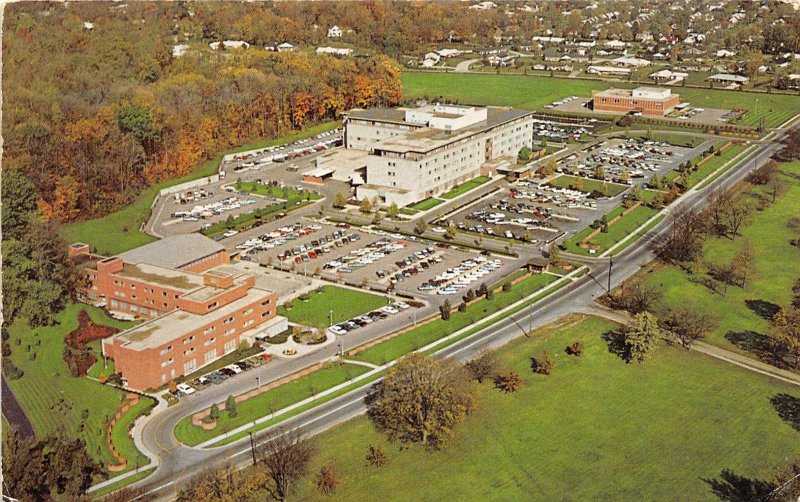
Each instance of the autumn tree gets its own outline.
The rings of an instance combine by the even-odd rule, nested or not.
[[[489,351],[484,351],[476,357],[466,362],[464,366],[471,378],[475,380],[480,384],[486,378],[494,374],[496,366],[496,359],[493,353]]]
[[[787,357],[791,366],[795,369],[800,369],[800,309],[793,307],[784,307],[773,317],[770,334],[776,341]]]
[[[277,500],[286,500],[292,484],[306,473],[309,464],[315,452],[315,448],[311,442],[304,439],[296,429],[288,429],[281,427],[259,439],[259,446],[256,451],[257,467],[263,470],[268,478],[272,481],[272,486],[265,486]]]
[[[548,351],[546,349],[540,356],[536,357],[531,357],[531,368],[534,373],[545,375],[551,375],[553,368],[553,364],[552,359]]]
[[[398,205],[394,202],[392,202],[392,203],[387,209],[387,216],[394,218],[398,216],[400,212]]]
[[[453,224],[452,223],[447,227],[446,232],[446,237],[452,240],[456,237],[457,233],[457,227]]]
[[[330,495],[334,494],[339,483],[339,479],[336,473],[332,467],[328,465],[321,468],[316,478],[316,484],[319,491],[326,495]]]
[[[379,444],[378,446],[370,445],[367,454],[365,458],[370,464],[377,467],[381,467],[385,465],[388,461],[387,457],[382,447]]]
[[[438,449],[450,436],[454,427],[474,408],[473,390],[461,367],[449,360],[436,360],[415,352],[405,356],[388,370],[384,379],[373,385],[365,399],[368,416],[378,430],[386,434],[390,441],[405,445],[419,443],[430,449]]]
[[[504,393],[512,393],[517,391],[522,384],[521,376],[515,371],[512,370],[507,372],[495,375],[493,382],[495,388]]]
[[[420,235],[424,234],[427,230],[428,228],[428,224],[423,219],[419,219],[416,224],[414,228],[414,232],[419,235]]]
[[[255,500],[263,486],[268,485],[268,478],[262,469],[251,469],[246,472],[236,468],[229,461],[217,467],[210,467],[193,477],[178,491],[176,499],[179,502],[212,502],[222,500]]]
[[[347,203],[347,199],[343,193],[339,192],[338,192],[335,196],[332,204],[334,208],[341,209],[345,207]]]
[[[359,208],[360,213],[368,214],[372,212],[373,208],[372,204],[369,199],[365,197],[360,203]]]
[[[666,333],[677,338],[684,348],[689,349],[695,341],[705,338],[710,332],[714,330],[718,322],[716,318],[711,314],[705,313],[692,306],[683,306],[669,310],[659,318],[659,324],[662,330]]]
[[[624,329],[624,355],[626,362],[642,362],[649,358],[656,346],[656,344],[661,333],[655,316],[648,312],[641,312],[635,316],[633,323]]]

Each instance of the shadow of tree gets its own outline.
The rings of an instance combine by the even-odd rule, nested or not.
[[[700,285],[705,287],[712,293],[717,294],[721,296],[725,296],[725,285],[717,281],[713,277],[707,276],[693,276],[688,279],[689,282]]]
[[[772,483],[767,481],[756,479],[752,479],[736,474],[728,469],[724,469],[720,474],[720,479],[702,479],[707,484],[708,484],[714,494],[721,500],[731,502],[754,502],[764,500],[777,487]]]
[[[630,355],[627,347],[625,343],[625,337],[621,332],[613,331],[609,331],[600,336],[607,343],[609,352],[617,356],[626,362],[630,362]]]
[[[726,333],[725,338],[732,343],[741,349],[755,356],[762,361],[777,367],[785,369],[789,369],[789,365],[782,359],[782,350],[773,339],[768,336],[753,331],[730,332]]]
[[[772,320],[776,314],[780,311],[781,307],[774,303],[758,299],[760,300],[745,300],[746,306],[760,317],[768,321]]]
[[[781,393],[771,397],[770,402],[782,420],[788,423],[793,428],[798,431],[800,431],[800,398],[785,393]]]

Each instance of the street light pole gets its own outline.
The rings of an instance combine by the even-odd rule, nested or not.
[[[250,437],[251,451],[253,463],[255,466],[256,462],[256,458],[254,441],[252,432],[248,431],[249,437]]]
[[[613,254],[609,256],[609,265],[608,276],[607,293],[611,294],[610,293],[611,283],[611,278],[613,263]]]
[[[333,312],[332,308],[329,312],[329,327],[332,327],[333,323]]]
[[[257,384],[257,388],[260,388],[260,376],[256,376],[255,379],[256,377]]]

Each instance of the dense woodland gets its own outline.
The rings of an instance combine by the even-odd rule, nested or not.
[[[4,169],[20,171],[34,183],[42,217],[63,221],[102,215],[132,200],[141,189],[157,180],[188,174],[199,160],[220,149],[250,139],[268,137],[324,119],[331,119],[346,108],[396,104],[403,97],[397,65],[384,55],[347,60],[301,52],[277,53],[261,50],[198,52],[179,58],[171,57],[173,35],[188,15],[185,8],[177,4],[130,4],[125,10],[111,9],[112,3],[85,4],[17,4],[8,6],[5,19],[3,88],[5,99],[3,130],[5,140]],[[94,28],[86,29],[83,23],[90,18]],[[226,21],[216,14],[209,13],[218,22]]]

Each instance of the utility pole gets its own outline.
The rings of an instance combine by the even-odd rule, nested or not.
[[[610,294],[611,283],[611,279],[613,263],[613,254],[609,256],[609,263],[608,276],[607,293]]]
[[[248,432],[250,438],[251,450],[251,451],[253,463],[255,466],[256,462],[256,458],[254,441],[252,432]]]
[[[332,327],[333,323],[333,310],[330,310],[329,313],[329,327]]]

